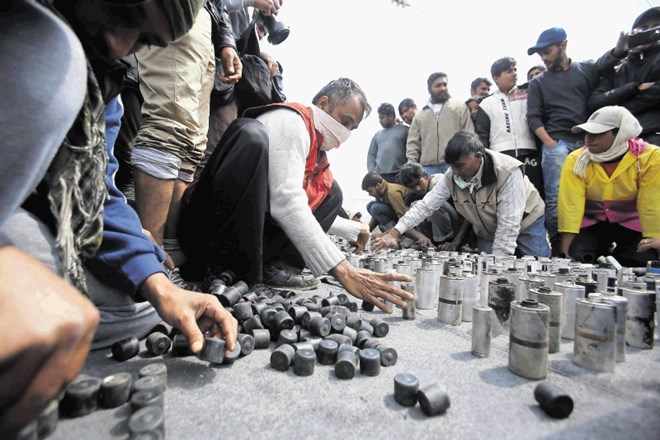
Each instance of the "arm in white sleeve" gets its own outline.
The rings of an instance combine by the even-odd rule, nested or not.
[[[521,169],[515,169],[507,179],[497,194],[497,226],[494,239],[492,251],[494,255],[513,255],[515,251],[518,236],[526,202],[525,183]]]
[[[328,231],[329,234],[337,235],[346,239],[350,242],[355,242],[364,225],[362,223],[347,219],[337,216],[335,220]]]
[[[423,199],[415,203],[398,222],[394,227],[402,235],[410,229],[415,227],[430,216],[447,200],[451,197],[450,191],[447,187],[445,179],[443,177],[433,188],[433,189],[426,194]]]
[[[304,172],[306,159],[310,149],[310,138],[304,123],[299,114],[289,109],[277,109],[262,114],[257,118],[265,125],[269,139],[269,169],[268,178],[270,205],[270,213],[294,245],[313,274],[318,276],[333,268],[343,260],[344,256],[325,233],[309,208],[307,195],[303,187]]]

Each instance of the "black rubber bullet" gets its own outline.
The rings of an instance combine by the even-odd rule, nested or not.
[[[373,328],[373,332],[374,336],[381,338],[386,336],[389,331],[389,326],[383,319],[379,318],[375,318],[370,321],[370,324]]]
[[[322,299],[321,306],[324,307],[335,305],[340,305],[340,301],[338,297],[333,295],[331,295],[327,297]]]
[[[410,407],[415,405],[417,401],[417,395],[419,388],[419,381],[414,375],[407,373],[400,373],[395,376],[394,381],[394,398],[397,403],[403,406]]]
[[[254,315],[254,316],[246,320],[242,323],[244,332],[250,334],[254,335],[254,330],[260,330],[264,329],[263,324],[259,315]]]
[[[313,375],[316,359],[316,355],[314,351],[309,349],[300,349],[295,352],[294,359],[294,374],[305,377]]]
[[[325,339],[334,341],[339,345],[344,344],[348,344],[352,345],[354,343],[353,342],[350,337],[347,336],[342,334],[335,333],[327,336]]]
[[[261,323],[262,322],[264,326],[269,328],[275,326],[275,315],[277,314],[277,310],[272,306],[268,306],[260,312]]]
[[[163,378],[167,384],[167,367],[164,363],[160,362],[155,362],[157,363],[152,363],[145,366],[140,369],[138,373],[139,377],[152,376],[159,376]]]
[[[340,333],[345,329],[346,325],[346,320],[344,316],[339,313],[335,313],[330,317],[331,327],[332,331],[336,333]]]
[[[346,326],[342,332],[343,335],[348,337],[351,341],[352,344],[354,344],[357,338],[357,330],[349,326]]]
[[[361,306],[363,310],[370,312],[374,310],[375,307],[373,303],[366,301],[362,301],[362,302]]]
[[[356,354],[349,350],[344,350],[342,351],[338,351],[337,360],[335,364],[335,374],[338,379],[342,379],[346,380],[351,379],[355,376],[355,374],[357,367],[358,358]]]
[[[134,435],[156,431],[164,435],[165,434],[164,421],[164,410],[156,406],[147,406],[136,411],[129,419],[128,424],[129,430],[133,436]]]
[[[553,418],[558,418],[560,419],[568,417],[572,412],[574,404],[572,398],[554,385],[545,381],[538,384],[534,391],[534,397],[544,411]]]
[[[145,390],[153,390],[157,392],[164,393],[167,385],[164,376],[145,376],[140,378],[133,382],[132,390],[134,394]]]
[[[286,310],[289,314],[294,320],[296,324],[300,324],[302,320],[303,315],[308,312],[307,308],[301,305],[292,305]]]
[[[362,348],[376,348],[382,344],[381,340],[372,337],[367,339],[362,342]]]
[[[324,337],[330,335],[331,328],[331,324],[329,319],[322,317],[315,316],[310,319],[308,326],[308,330],[313,334],[317,336]]]
[[[155,356],[159,356],[164,354],[168,352],[172,345],[172,342],[167,335],[159,332],[156,332],[149,335],[145,342],[145,345],[149,353]]]
[[[239,302],[233,306],[234,311],[233,315],[237,321],[242,322],[252,317],[253,313],[252,305],[247,302]]]
[[[286,310],[281,310],[276,313],[274,318],[275,328],[280,332],[283,330],[287,329],[289,330],[293,328],[295,323],[293,319]]]
[[[356,330],[357,331],[361,328],[362,322],[361,316],[357,313],[351,313],[347,314],[346,321],[346,326]]]
[[[434,416],[442,414],[450,407],[450,401],[449,397],[442,386],[436,382],[418,391],[417,397],[423,412],[428,416]]]
[[[369,376],[376,376],[380,374],[380,352],[375,349],[368,348],[360,351],[359,355],[360,363],[360,370],[361,374]]]
[[[238,358],[241,354],[241,346],[240,344],[237,340],[233,351],[229,352],[224,355],[223,364],[233,364]]]
[[[155,326],[149,331],[149,335],[157,332],[162,333],[166,335],[169,335],[170,331],[167,326],[164,323],[160,323]]]
[[[245,356],[251,354],[255,347],[255,340],[253,336],[248,334],[239,334],[236,340],[240,343],[241,349],[241,356]]]
[[[398,353],[394,348],[381,344],[375,348],[380,352],[381,356],[381,366],[387,367],[392,366],[396,364],[398,360]]]
[[[129,359],[137,355],[139,351],[139,341],[136,337],[132,336],[121,340],[116,342],[112,346],[112,352],[113,358],[119,361],[124,361]]]
[[[204,343],[203,347],[198,356],[201,359],[215,364],[219,364],[223,363],[225,349],[226,345],[224,340],[217,338],[210,337],[206,337]]]
[[[157,390],[145,390],[133,394],[130,401],[130,405],[133,412],[145,407],[150,406],[156,406],[164,409],[164,393],[160,392]]]
[[[359,348],[363,348],[364,344],[366,340],[371,339],[372,335],[372,334],[365,330],[361,330],[357,332],[356,339],[354,344]]]
[[[67,386],[64,397],[60,403],[60,413],[64,416],[73,418],[83,416],[94,412],[98,407],[98,399],[101,386],[101,379],[92,377],[86,379],[76,380]]]
[[[278,338],[276,345],[279,346],[283,344],[292,344],[298,341],[298,336],[293,332],[295,331],[291,330],[285,329],[280,332]]]
[[[187,338],[181,334],[179,334],[174,336],[172,340],[172,356],[183,357],[193,355],[189,345]]]
[[[294,360],[295,353],[295,349],[290,345],[285,344],[280,346],[274,351],[271,354],[270,361],[271,367],[279,371],[286,371],[290,367]]]
[[[302,314],[300,325],[304,328],[308,329],[309,327],[309,322],[314,316],[322,317],[322,315],[318,312],[317,312],[308,311]]]
[[[254,338],[254,349],[267,349],[270,345],[270,332],[265,329],[254,329],[251,334]]]
[[[364,321],[362,321],[360,328],[358,331],[365,331],[369,332],[370,336],[374,334],[374,330],[373,326],[369,323]]]
[[[104,408],[115,408],[120,406],[129,401],[132,387],[132,374],[125,372],[120,372],[106,377],[102,380],[99,396],[99,403]]]
[[[331,365],[336,363],[337,357],[337,352],[339,344],[332,340],[324,340],[320,342],[317,352],[318,362],[323,365]]]

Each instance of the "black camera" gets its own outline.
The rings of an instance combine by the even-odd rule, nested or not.
[[[633,48],[638,46],[656,42],[660,40],[660,26],[656,26],[656,27],[639,32],[628,36],[628,44],[629,48]]]
[[[255,11],[256,20],[264,24],[269,36],[267,38],[270,44],[277,45],[283,42],[288,36],[291,30],[284,23],[278,20],[275,15],[266,16],[259,11]]]

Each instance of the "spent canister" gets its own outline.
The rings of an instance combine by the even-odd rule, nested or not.
[[[496,280],[489,283],[488,300],[488,305],[493,309],[498,322],[505,328],[508,328],[510,316],[510,307],[511,303],[515,298],[515,286],[507,281],[505,278],[497,278]]]
[[[498,278],[498,274],[497,270],[486,270],[482,272],[481,277],[479,283],[479,305],[488,305],[488,299],[489,283],[496,280]]]
[[[544,281],[544,285],[547,287],[553,288],[555,282],[556,276],[555,274],[546,271],[536,272],[535,276],[540,278]]]
[[[603,268],[593,268],[592,271],[592,278],[597,282],[596,291],[599,292],[606,292],[608,285],[608,277],[615,277],[616,273],[613,269]]]
[[[548,306],[533,300],[525,300],[521,301],[512,301],[511,306],[509,361],[509,369],[517,375],[534,380],[543,379],[547,376],[548,360],[549,316],[550,312]]]
[[[506,278],[508,282],[514,285],[516,293],[520,290],[520,284],[522,283],[520,279],[525,275],[524,271],[522,269],[518,269],[511,267],[504,271],[499,277]],[[517,296],[516,294],[516,300],[521,300]]]
[[[616,295],[602,295],[604,301],[615,305],[617,309],[617,324],[616,347],[616,362],[625,362],[626,338],[626,323],[628,303],[628,299],[624,297]]]
[[[464,274],[465,279],[464,286],[462,313],[462,320],[465,322],[471,322],[473,318],[472,313],[472,307],[478,303],[480,294],[479,289],[479,277],[469,274]]]
[[[556,353],[560,351],[561,333],[561,327],[563,304],[562,293],[543,287],[538,290],[537,301],[541,304],[547,305],[549,309],[549,317],[548,324],[549,328],[548,351],[550,353]]]
[[[492,337],[492,329],[493,321],[495,318],[493,309],[491,307],[479,305],[474,305],[472,313],[473,317],[472,322],[472,352],[475,356],[482,357],[487,357],[489,356]]]
[[[574,342],[574,355],[573,360],[575,364],[594,371],[613,372],[616,360],[616,332],[617,328],[616,305],[606,302],[600,298],[592,298],[590,299],[576,299],[575,335]]]
[[[402,309],[402,318],[405,320],[412,320],[416,319],[416,302],[417,301],[413,300],[408,302],[408,306]],[[415,295],[415,283],[401,282],[401,289],[406,291],[414,295]]]
[[[529,297],[529,290],[534,288],[538,288],[544,286],[544,280],[538,277],[533,274],[529,274],[529,275],[521,277],[517,286],[518,288],[516,295],[516,300],[529,299],[534,299]]]
[[[435,270],[431,268],[420,268],[417,270],[416,279],[416,284],[415,289],[417,294],[416,303],[416,308],[424,310],[430,310],[435,308],[437,303],[438,293],[439,277]]]
[[[574,339],[575,331],[575,315],[576,307],[575,303],[576,299],[585,299],[585,287],[577,285],[573,282],[567,282],[565,283],[554,283],[554,290],[560,292],[563,297],[563,311],[561,333],[561,337],[568,339]]]
[[[585,286],[585,295],[588,295],[592,293],[597,293],[598,283],[589,276],[584,275],[576,277],[575,282],[578,285]]]
[[[568,267],[560,267],[554,272],[555,278],[554,282],[556,283],[569,281],[570,280],[574,280],[575,276]]]
[[[387,259],[376,259],[374,263],[374,271],[377,272],[381,273],[385,273],[389,272],[392,268],[392,266],[391,262]]]
[[[628,301],[628,306],[626,318],[626,343],[633,347],[645,349],[652,349],[654,344],[654,316],[656,305],[656,293],[648,290],[620,287],[622,294]]]
[[[346,258],[351,265],[355,267],[360,267],[360,258],[358,255],[350,254],[346,256]]]
[[[462,307],[465,284],[465,278],[461,277],[449,276],[442,275],[440,278],[439,290],[438,311],[437,318],[439,322],[456,326],[460,325],[462,321]]]

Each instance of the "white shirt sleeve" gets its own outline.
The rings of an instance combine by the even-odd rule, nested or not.
[[[270,212],[273,218],[284,231],[296,248],[313,274],[318,276],[333,268],[344,259],[344,255],[332,242],[323,230],[309,207],[307,195],[303,187],[304,171],[307,156],[310,150],[310,139],[303,120],[297,112],[286,109],[276,109],[260,115],[257,119],[265,125],[269,139],[269,165],[268,180],[270,207]]]

